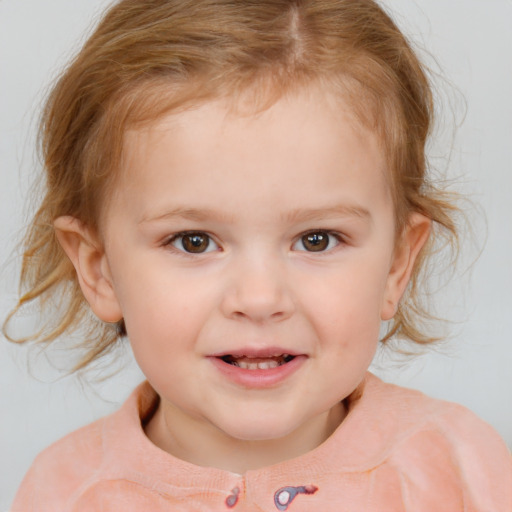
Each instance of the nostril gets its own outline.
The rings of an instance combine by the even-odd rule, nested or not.
[[[250,279],[246,276],[244,280],[233,282],[233,286],[226,290],[222,298],[221,308],[224,315],[229,318],[237,320],[249,320],[257,322],[271,321],[281,321],[292,315],[294,308],[294,303],[286,288],[281,288],[277,281],[268,282],[268,279],[258,281],[254,279]]]

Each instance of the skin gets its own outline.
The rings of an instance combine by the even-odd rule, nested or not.
[[[284,97],[268,109],[255,115],[239,114],[221,101],[209,102],[193,110],[165,116],[147,127],[127,132],[123,164],[114,194],[105,208],[99,236],[75,219],[61,216],[55,223],[59,240],[73,262],[84,293],[96,315],[108,323],[124,318],[133,352],[143,372],[160,396],[160,406],[146,428],[146,435],[159,447],[189,462],[242,473],[300,455],[320,445],[346,417],[344,401],[361,382],[377,348],[381,321],[391,319],[411,274],[414,261],[429,232],[429,220],[415,213],[396,246],[394,214],[383,152],[376,135],[358,124],[345,105],[325,91],[312,89]],[[289,376],[267,387],[242,385],[225,376],[212,361],[215,354],[237,354],[276,347],[284,353],[300,354],[300,363]],[[184,247],[181,232],[197,232],[210,244],[204,252],[190,253]],[[304,236],[315,232],[329,242],[323,251],[312,251]]]

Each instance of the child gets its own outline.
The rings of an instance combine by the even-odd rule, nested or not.
[[[431,93],[424,72],[404,38],[384,12],[371,0],[192,1],[124,0],[114,5],[56,86],[44,112],[42,139],[47,175],[47,193],[28,234],[23,278],[29,290],[19,304],[66,292],[70,303],[44,334],[46,340],[87,325],[91,332],[84,368],[126,334],[146,380],[118,412],[64,438],[38,457],[18,492],[12,511],[159,510],[506,511],[512,508],[512,463],[506,447],[493,430],[466,410],[380,381],[366,371],[376,350],[382,320],[391,322],[387,339],[395,334],[423,344],[430,339],[416,327],[423,314],[417,299],[418,276],[440,228],[455,235],[451,204],[427,181],[424,150],[432,113]],[[87,314],[89,306],[99,320],[93,323]]]

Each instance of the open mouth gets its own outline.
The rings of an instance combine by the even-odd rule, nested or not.
[[[285,354],[269,357],[260,357],[238,356],[228,354],[219,358],[224,362],[234,366],[249,370],[265,370],[279,367],[293,360],[296,356]]]

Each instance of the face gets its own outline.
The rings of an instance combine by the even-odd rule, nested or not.
[[[388,316],[397,287],[394,215],[383,155],[376,136],[359,125],[340,101],[321,91],[311,91],[283,98],[266,111],[253,115],[239,115],[219,101],[161,119],[147,128],[131,131],[126,135],[125,156],[116,191],[108,205],[102,227],[105,267],[138,364],[161,397],[161,408],[178,411],[184,421],[204,425],[231,438],[250,440],[282,438],[326,415],[356,388],[363,378],[375,352],[382,318]]]

